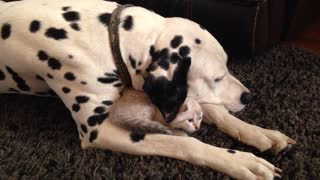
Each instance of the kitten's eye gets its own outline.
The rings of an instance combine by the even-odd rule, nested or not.
[[[193,123],[193,119],[192,119],[187,120],[191,123],[192,121]]]

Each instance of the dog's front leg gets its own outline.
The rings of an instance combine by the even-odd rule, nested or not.
[[[284,149],[286,147],[291,144],[295,144],[294,140],[279,132],[280,131],[266,129],[253,125],[246,123],[230,114],[223,106],[205,104],[201,106],[204,112],[204,114],[208,123],[214,123],[219,129],[238,140],[249,145],[251,145],[257,148],[261,151],[264,151],[269,149],[273,149],[277,153]]]
[[[277,175],[277,171],[281,171],[268,162],[249,153],[219,148],[205,144],[194,138],[159,134],[139,134],[117,127],[109,121],[107,120],[99,126],[97,139],[91,143],[84,139],[82,143],[82,148],[98,148],[138,155],[155,155],[169,157],[189,162],[196,165],[207,166],[213,169],[224,173],[230,176],[238,179],[255,180],[259,178],[262,179],[273,179],[274,176]]]

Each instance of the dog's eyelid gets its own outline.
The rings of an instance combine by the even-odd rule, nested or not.
[[[215,82],[217,83],[221,81],[222,79],[223,81],[223,77],[224,78],[226,74],[224,74],[224,75],[214,79]]]

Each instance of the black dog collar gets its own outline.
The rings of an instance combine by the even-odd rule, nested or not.
[[[109,36],[112,53],[114,61],[115,61],[116,67],[119,72],[120,77],[122,81],[125,85],[127,87],[132,87],[132,80],[127,68],[127,67],[123,60],[120,49],[119,42],[119,31],[120,17],[121,13],[124,9],[128,7],[132,7],[134,5],[127,4],[129,5],[122,5],[115,9],[111,16],[108,29],[109,31]]]

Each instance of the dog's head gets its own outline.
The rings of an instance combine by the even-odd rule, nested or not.
[[[215,38],[210,33],[194,22],[180,18],[168,18],[166,21],[166,26],[163,30],[157,41],[157,49],[162,49],[167,47],[169,53],[166,52],[164,58],[168,58],[168,62],[183,61],[187,59],[191,59],[191,66],[189,71],[187,81],[188,87],[188,95],[197,99],[200,104],[205,103],[221,105],[225,106],[229,110],[234,111],[238,111],[245,107],[250,101],[252,97],[248,89],[228,71],[227,64],[227,56],[224,50]],[[166,72],[167,76],[171,73]],[[170,65],[169,72],[171,67],[175,67]]]

